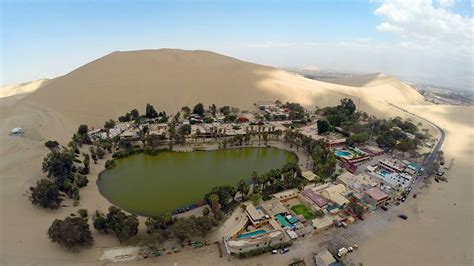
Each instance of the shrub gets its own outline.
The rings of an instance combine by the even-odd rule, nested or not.
[[[116,166],[116,162],[115,159],[110,159],[112,160],[107,160],[105,163],[105,167],[106,169],[110,169]]]
[[[84,218],[88,217],[88,213],[87,209],[80,209],[77,211],[80,216],[80,217]]]
[[[87,185],[89,181],[86,176],[79,174],[77,174],[75,179],[75,183],[79,188],[82,187],[87,186]]]
[[[45,179],[40,179],[37,183],[36,187],[30,187],[31,194],[30,196],[30,200],[34,205],[38,205],[44,208],[56,209],[60,207],[60,205],[63,200],[60,193],[57,185],[53,182],[49,180]]]
[[[92,244],[93,240],[89,226],[86,220],[79,217],[68,217],[63,220],[54,220],[47,233],[51,241],[55,242],[68,249],[74,249],[78,247],[90,246]]]
[[[54,149],[58,147],[59,147],[59,143],[57,141],[47,140],[49,141],[45,142],[45,146],[50,149]]]

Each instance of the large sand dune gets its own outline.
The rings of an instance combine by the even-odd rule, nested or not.
[[[341,98],[350,97],[355,101],[359,108],[380,117],[407,116],[397,109],[390,107],[387,102],[396,103],[407,107],[423,103],[412,88],[391,77],[375,77],[368,82],[371,86],[356,87],[357,83],[336,84],[311,80],[269,67],[245,62],[232,58],[205,51],[188,51],[164,49],[112,53],[83,66],[63,76],[50,80],[35,90],[15,89],[23,95],[17,99],[14,92],[0,99],[0,175],[1,179],[0,194],[0,264],[40,263],[95,263],[99,253],[98,247],[107,247],[119,244],[112,238],[94,233],[95,246],[78,254],[68,253],[48,240],[45,233],[52,220],[65,216],[81,207],[93,210],[98,208],[105,209],[108,205],[107,201],[99,195],[93,179],[81,192],[82,198],[80,207],[70,207],[53,212],[42,210],[31,206],[24,195],[25,191],[41,177],[41,159],[48,152],[43,144],[45,140],[56,139],[65,145],[79,125],[85,123],[91,126],[102,126],[105,120],[117,117],[134,108],[142,112],[146,103],[151,103],[159,110],[175,112],[185,105],[191,106],[200,101],[206,105],[214,103],[219,106],[230,105],[249,110],[256,100],[276,100],[300,102],[308,107],[335,105]],[[8,133],[10,129],[19,126],[26,129],[25,137],[9,137]],[[451,114],[439,114],[446,117],[447,127]],[[98,165],[93,171],[93,176],[102,165]],[[466,126],[472,131],[472,123]],[[458,142],[451,140],[452,145]]]
[[[333,105],[338,103],[341,98],[350,97],[357,103],[360,108],[378,116],[388,116],[392,113],[385,104],[386,99],[399,104],[418,104],[422,102],[422,97],[415,90],[392,77],[381,76],[373,78],[372,83],[377,83],[377,79],[390,80],[368,88],[359,88],[311,80],[269,67],[246,62],[207,51],[190,51],[168,49],[121,52],[114,52],[85,65],[63,76],[53,79],[16,103],[15,107],[5,111],[5,115],[9,117],[34,113],[38,116],[34,120],[25,121],[21,126],[34,130],[38,137],[52,137],[62,140],[63,129],[67,131],[69,136],[78,124],[86,123],[92,126],[102,126],[104,121],[111,118],[113,119],[136,107],[142,112],[146,103],[151,103],[159,110],[175,112],[185,105],[192,106],[198,102],[202,102],[206,105],[215,104],[219,106],[229,105],[246,109],[252,108],[253,103],[260,100],[278,100],[299,102],[309,107]],[[7,128],[17,125],[8,123]],[[60,127],[54,132],[56,126]]]

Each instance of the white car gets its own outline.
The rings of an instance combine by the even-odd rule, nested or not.
[[[411,183],[414,184],[415,184],[416,180],[415,180]]]

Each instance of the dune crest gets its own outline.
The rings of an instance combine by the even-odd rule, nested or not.
[[[22,83],[20,84],[8,85],[0,87],[0,98],[4,98],[13,96],[17,96],[21,94],[25,94],[34,92],[35,91],[46,84],[47,84],[48,80],[46,79],[40,79],[34,81]]]
[[[10,114],[20,117],[32,117],[27,115],[33,113],[37,115],[37,119],[27,119],[22,127],[34,129],[36,137],[63,139],[68,138],[76,130],[78,125],[85,123],[92,127],[102,126],[105,120],[114,119],[135,108],[142,112],[146,103],[152,103],[159,111],[176,112],[184,105],[193,106],[200,101],[205,105],[215,104],[219,106],[228,105],[247,110],[254,108],[252,103],[263,100],[275,100],[298,102],[310,108],[337,105],[342,98],[352,98],[360,109],[381,117],[391,116],[393,112],[387,105],[387,101],[399,104],[417,104],[423,102],[423,98],[412,88],[391,77],[383,77],[391,82],[369,87],[359,88],[307,79],[275,68],[246,62],[230,57],[211,52],[198,50],[192,51],[173,49],[160,49],[156,50],[119,51],[111,53],[78,68],[67,74],[48,81],[37,90],[33,91],[4,112],[6,117]],[[10,123],[4,128],[9,128],[16,125]],[[10,116],[8,120],[17,121]]]

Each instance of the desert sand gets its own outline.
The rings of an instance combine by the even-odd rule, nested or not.
[[[401,242],[403,234],[409,239],[413,238],[417,246],[399,244],[409,251],[408,256],[426,251],[422,244],[436,245],[436,239],[443,243],[438,245],[453,262],[461,263],[472,260],[472,255],[457,256],[472,249],[472,169],[470,157],[460,155],[472,153],[472,108],[443,107],[430,105],[412,88],[394,78],[378,74],[339,84],[311,80],[269,67],[245,62],[232,58],[205,51],[190,51],[163,49],[112,53],[83,66],[63,76],[50,80],[35,90],[16,88],[22,94],[4,93],[9,97],[0,97],[0,190],[0,264],[41,263],[51,264],[74,263],[95,264],[100,254],[100,248],[120,245],[114,238],[94,233],[95,245],[77,254],[67,252],[47,239],[46,230],[54,219],[64,217],[80,208],[105,210],[110,204],[98,193],[94,178],[104,166],[100,164],[92,166],[89,185],[81,190],[81,204],[77,207],[67,207],[53,212],[33,207],[25,196],[25,191],[44,175],[41,171],[41,160],[48,151],[43,144],[46,140],[55,139],[65,145],[80,124],[96,127],[102,126],[105,120],[117,117],[134,108],[142,112],[146,103],[151,103],[158,110],[175,112],[185,105],[192,106],[196,103],[236,106],[243,110],[252,108],[253,103],[260,100],[277,100],[299,102],[309,108],[320,107],[337,104],[341,98],[351,97],[360,109],[379,117],[409,116],[386,103],[393,103],[430,118],[444,128],[449,129],[444,149],[449,159],[453,155],[456,159],[452,172],[456,174],[449,183],[439,187],[434,185],[411,208],[418,212],[419,218],[389,230],[382,236],[361,244],[365,255],[361,260],[375,266],[382,256],[381,246]],[[22,126],[26,132],[23,137],[12,137],[7,135],[11,128]],[[400,258],[396,252],[390,262],[400,264],[411,260]],[[414,231],[420,224],[425,228],[418,239]],[[451,198],[458,208],[437,203],[451,202]],[[432,258],[444,255],[440,252],[431,253]],[[431,126],[423,124],[435,134],[435,130]]]

